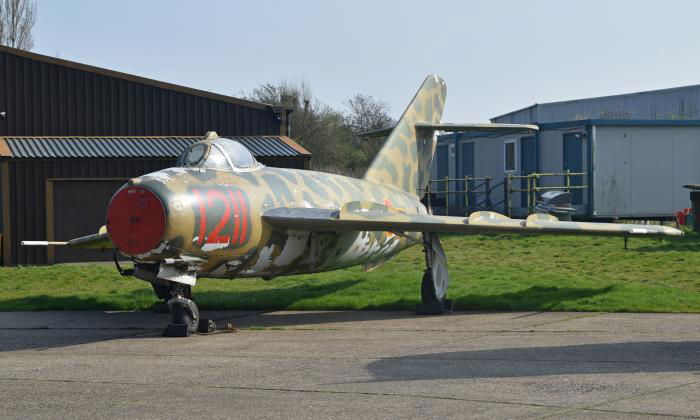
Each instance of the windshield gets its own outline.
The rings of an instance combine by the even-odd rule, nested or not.
[[[208,143],[196,143],[184,151],[178,160],[178,166],[185,167],[200,167],[221,170],[228,170],[251,169],[257,167],[257,162],[251,152],[239,142],[230,139],[222,138],[218,138]]]
[[[200,143],[198,143],[185,150],[178,160],[178,165],[184,167],[188,167],[197,166],[203,159],[206,154],[207,149],[207,145]]]

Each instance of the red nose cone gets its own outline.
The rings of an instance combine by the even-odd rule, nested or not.
[[[156,248],[164,234],[165,228],[165,209],[160,199],[149,189],[137,186],[130,186],[117,192],[111,200],[107,213],[107,227],[108,235],[116,246],[124,253],[128,255],[137,255],[146,253]]]

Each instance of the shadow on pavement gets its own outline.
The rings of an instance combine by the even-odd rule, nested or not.
[[[596,374],[672,372],[700,372],[700,342],[691,341],[680,342],[651,341],[653,342],[635,342],[543,347],[513,348],[425,354],[383,359],[370,363],[367,368],[377,382],[390,381],[441,380],[458,379],[527,377],[551,375]]]
[[[15,299],[0,299],[0,312],[5,308],[30,307],[43,309],[32,312],[3,312],[0,321],[0,352],[33,349],[64,347],[121,338],[151,338],[159,336],[170,320],[170,315],[146,310],[133,312],[123,311],[98,298],[79,296],[51,297],[46,294]],[[210,317],[218,321],[234,320],[236,324],[245,316],[262,313],[276,307],[284,308],[301,299],[326,295],[355,285],[359,281],[343,281],[330,284],[309,286],[302,284],[290,287],[242,292],[203,291],[195,294],[194,299],[200,307],[203,317]],[[279,317],[274,315],[262,322],[253,324],[260,327],[266,324],[293,325],[299,323],[308,323],[315,318],[317,323],[352,321],[355,315],[340,316],[336,313],[310,312],[300,316],[293,314],[289,317]],[[273,308],[262,310],[214,315],[213,307],[223,311],[243,310],[257,306],[272,306]],[[144,291],[136,291],[124,298],[143,299]],[[114,310],[118,312],[94,311],[96,307],[107,311]],[[148,291],[148,299],[155,300]],[[380,318],[374,312],[375,320]],[[226,323],[221,322],[220,327]]]

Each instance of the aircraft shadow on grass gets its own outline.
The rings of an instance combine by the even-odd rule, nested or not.
[[[29,349],[62,347],[123,338],[133,339],[152,338],[158,335],[169,319],[169,314],[157,314],[151,311],[135,312],[104,312],[88,311],[82,312],[74,310],[98,307],[102,304],[98,298],[76,296],[54,297],[41,295],[26,298],[0,300],[0,309],[28,305],[49,309],[56,312],[17,313],[6,312],[0,323],[0,352]],[[385,320],[419,317],[412,312],[418,300],[402,299],[367,309],[406,308],[406,311],[339,311],[319,312],[265,313],[273,310],[289,307],[300,300],[325,296],[354,286],[359,280],[347,280],[328,284],[315,285],[301,284],[290,287],[238,292],[204,291],[195,294],[195,299],[201,302],[203,317],[213,317],[221,327],[226,319],[241,327],[258,327],[269,328]],[[534,286],[520,291],[493,295],[468,295],[457,300],[456,310],[487,310],[497,308],[507,308],[525,310],[540,310],[555,306],[557,302],[579,299],[606,293],[611,288],[571,288]],[[254,302],[268,302],[273,299],[280,307],[255,309]],[[249,311],[244,313],[218,312],[206,308],[220,307],[216,302],[223,302],[227,308],[222,311],[240,310]],[[133,298],[143,297],[144,291],[133,291]],[[445,322],[449,324],[449,315],[445,315]],[[246,303],[238,308],[236,302]]]
[[[514,292],[484,295],[469,295],[456,299],[455,306],[458,310],[486,310],[491,309],[504,310],[549,310],[556,307],[559,303],[579,300],[605,294],[613,290],[613,285],[599,288],[584,288],[552,286],[548,287],[538,286],[531,287]]]
[[[644,241],[649,243],[639,247],[632,247],[630,251],[637,252],[647,253],[650,252],[700,252],[700,242],[699,238],[681,238],[679,239],[669,239],[662,241]]]
[[[372,382],[464,379],[532,377],[551,375],[613,374],[620,373],[693,372],[700,373],[700,342],[693,341],[677,342],[650,341],[648,342],[635,342],[513,348],[435,353],[381,359],[370,363],[366,368],[375,378]]]

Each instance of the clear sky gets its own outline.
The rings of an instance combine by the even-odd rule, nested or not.
[[[234,96],[269,81],[307,80],[316,98],[338,108],[354,93],[370,94],[389,103],[392,115],[398,117],[427,73],[438,73],[448,82],[448,97],[443,122],[476,122],[535,103],[696,84],[700,84],[700,1],[534,1],[365,1],[235,1],[123,0],[115,1],[75,0],[39,0],[34,52]]]

